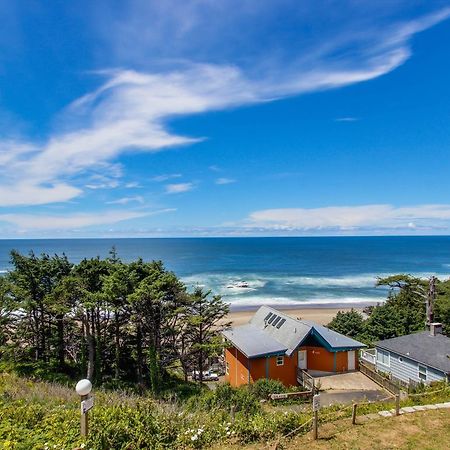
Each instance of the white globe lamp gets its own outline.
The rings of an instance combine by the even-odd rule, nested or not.
[[[77,393],[81,396],[85,396],[89,394],[91,392],[92,388],[92,383],[87,379],[82,379],[77,383],[75,388]]]

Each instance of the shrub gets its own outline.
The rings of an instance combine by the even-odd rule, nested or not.
[[[250,385],[250,390],[255,397],[259,399],[267,399],[270,394],[274,393],[278,394],[279,393],[283,393],[287,392],[287,390],[283,383],[277,380],[269,379],[258,379],[254,384]]]

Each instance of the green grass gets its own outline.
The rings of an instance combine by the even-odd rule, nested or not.
[[[0,374],[0,448],[25,450],[72,449],[83,445],[92,450],[176,449],[207,448],[215,445],[223,448],[234,444],[243,445],[273,441],[297,428],[311,417],[310,409],[300,413],[289,410],[289,404],[284,412],[268,404],[262,405],[259,400],[268,387],[262,384],[256,387],[234,389],[227,385],[219,386],[214,392],[195,386],[185,395],[191,398],[187,401],[180,395],[174,395],[170,389],[161,397],[157,399],[124,391],[113,391],[94,389],[95,405],[90,414],[90,433],[86,442],[79,437],[79,399],[73,388],[53,382],[40,382],[19,377],[13,374]],[[321,410],[322,424],[335,420],[348,420],[352,410],[335,406]],[[436,403],[450,400],[450,386],[445,385],[438,393],[429,393],[415,400],[414,404]],[[375,403],[360,408],[359,414],[392,408],[394,404],[381,404]],[[232,404],[237,406],[236,419],[232,424],[229,408]],[[412,403],[409,399],[402,404]],[[433,391],[441,388],[436,386]]]

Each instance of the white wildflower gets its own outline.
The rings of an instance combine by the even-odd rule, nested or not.
[[[194,434],[191,438],[192,441],[196,441],[198,439],[198,435],[196,434]]]
[[[226,435],[227,434],[228,437],[231,433],[230,432],[230,431],[227,431]]]

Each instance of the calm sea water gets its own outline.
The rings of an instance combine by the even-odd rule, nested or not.
[[[124,261],[129,261],[141,257],[145,260],[160,259],[190,287],[202,285],[221,295],[234,307],[243,307],[262,304],[284,305],[307,304],[348,304],[378,301],[386,299],[386,290],[374,287],[376,277],[397,273],[407,273],[423,276],[435,275],[441,278],[448,278],[450,274],[450,237],[307,237],[303,238],[202,238],[170,239],[116,239],[0,240],[0,272],[9,269],[9,253],[12,248],[27,254],[31,249],[36,253],[65,254],[75,263],[85,257],[106,256],[113,244]],[[241,281],[247,282],[248,287],[235,287]]]

